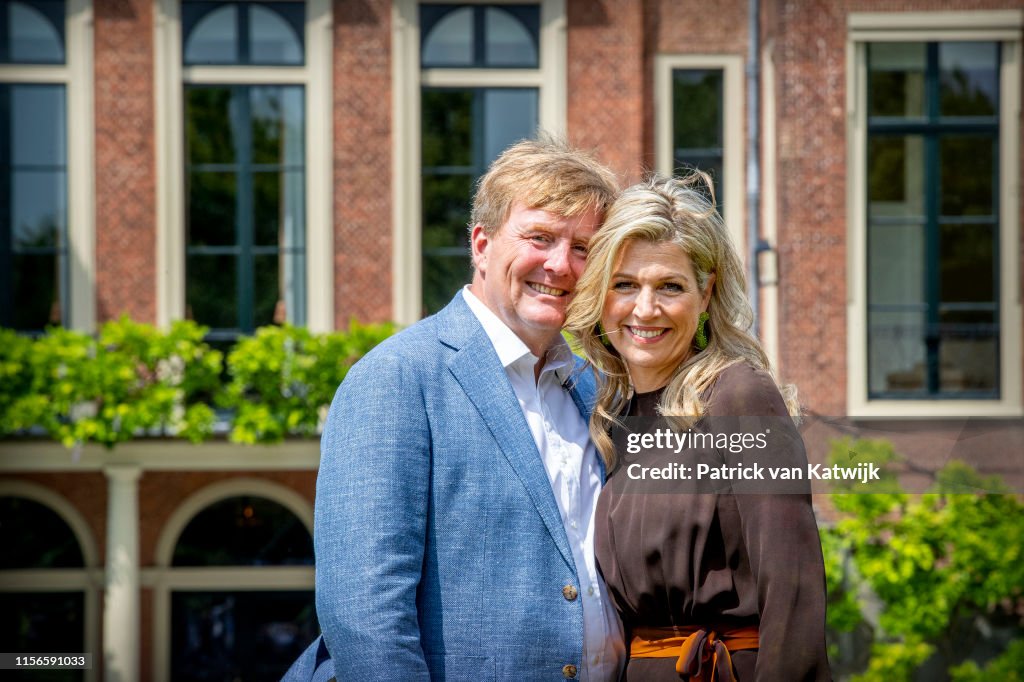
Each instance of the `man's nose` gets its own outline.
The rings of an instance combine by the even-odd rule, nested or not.
[[[549,249],[545,266],[547,270],[559,275],[567,274],[570,270],[571,245],[567,242],[558,241]]]

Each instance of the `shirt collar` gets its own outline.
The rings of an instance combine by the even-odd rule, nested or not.
[[[528,367],[532,371],[539,359],[513,331],[470,290],[470,286],[466,285],[462,290],[463,297],[472,312],[484,329],[494,348],[503,367],[507,369],[514,366]],[[546,352],[546,359],[542,374],[553,370],[562,383],[570,376],[573,366],[572,353],[564,338],[559,335],[556,340]]]

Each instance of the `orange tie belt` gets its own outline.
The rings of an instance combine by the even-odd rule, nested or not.
[[[707,629],[697,626],[656,628],[637,628],[630,644],[630,658],[670,658],[677,657],[676,670],[688,682],[734,682],[730,651],[759,649],[759,635],[757,626]]]

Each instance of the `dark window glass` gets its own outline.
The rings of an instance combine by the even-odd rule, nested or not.
[[[184,48],[183,55],[185,65],[302,65],[304,61],[304,38],[305,4],[301,2],[235,2],[231,3],[185,0],[182,5],[182,17]]]
[[[999,398],[998,177],[998,80],[999,44],[993,43],[874,44],[868,47],[868,292],[869,396],[879,398],[937,398],[988,399]]]
[[[173,566],[242,566],[313,565],[313,553],[312,538],[303,523],[282,505],[262,497],[242,496],[226,499],[208,506],[194,517],[183,531],[176,545],[172,562]]]
[[[279,680],[298,656],[319,632],[315,611],[313,591],[232,591],[228,592],[172,592],[171,678],[178,681]]]
[[[535,5],[422,5],[420,9],[421,45],[421,65],[425,68],[536,68],[539,63],[539,7]]]
[[[0,636],[6,648],[13,652],[24,653],[84,653],[84,594],[80,592],[0,592]],[[4,680],[31,680],[41,682],[71,682],[84,680],[84,670],[34,670],[30,671],[5,671]],[[94,664],[96,656],[93,652]]]
[[[0,0],[0,63],[17,64],[62,64],[65,60],[64,31],[65,17],[65,2],[61,0]]]
[[[474,184],[494,159],[508,146],[518,140],[533,136],[537,128],[538,90],[523,88],[494,88],[438,89],[424,88],[421,101],[422,115],[422,215],[423,291],[424,314],[435,312],[448,303],[454,293],[471,279],[471,263],[467,230]]]
[[[211,328],[211,339],[230,339],[240,333],[250,333],[258,326],[286,321],[303,325],[305,318],[305,163],[304,94],[302,86],[188,86],[185,93],[187,166],[187,223],[186,300],[190,317]]]
[[[67,186],[65,104],[65,86],[37,84],[0,84],[0,237],[0,325],[28,332],[41,332],[46,325],[63,323],[62,303],[66,276]]]
[[[719,211],[723,206],[723,92],[724,72],[720,69],[674,69],[672,98],[673,162],[676,169],[693,168],[708,172],[712,177]]]
[[[23,497],[5,496],[0,498],[0,541],[6,549],[0,555],[0,570],[11,569],[39,569],[84,567],[84,559],[76,537],[65,521],[54,511],[45,505]]]

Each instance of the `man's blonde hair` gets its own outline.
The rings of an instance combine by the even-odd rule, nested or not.
[[[548,135],[541,135],[537,139],[523,140],[507,148],[492,164],[477,186],[472,209],[470,229],[479,224],[487,235],[493,235],[506,221],[514,204],[519,201],[528,208],[546,210],[554,214],[567,217],[581,215],[589,209],[595,209],[600,220],[618,193],[618,184],[612,172],[586,152],[572,147],[562,139]]]

